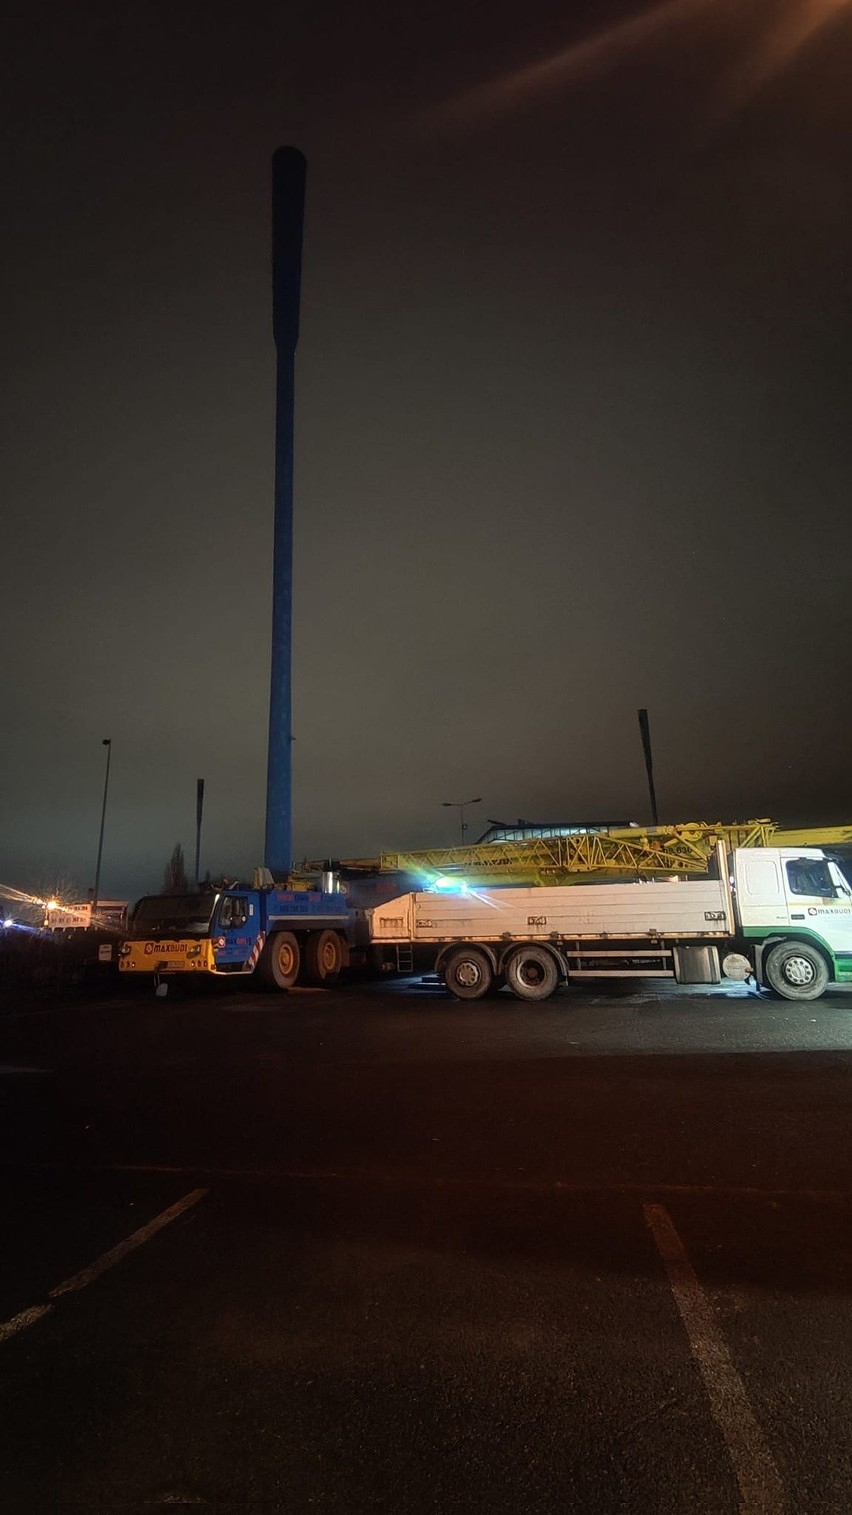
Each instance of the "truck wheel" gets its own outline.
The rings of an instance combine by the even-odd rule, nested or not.
[[[493,975],[491,965],[487,956],[482,950],[475,947],[468,947],[455,950],[445,962],[443,969],[444,981],[451,994],[460,999],[467,1000],[475,1000],[485,995],[491,987]]]
[[[819,951],[806,942],[792,940],[780,943],[771,948],[764,962],[764,971],[767,982],[776,993],[785,999],[802,1001],[816,999],[823,994],[829,982],[829,972],[827,964]]]
[[[267,942],[258,965],[259,974],[268,985],[283,990],[289,989],[295,982],[299,973],[301,957],[298,939],[291,932],[278,932],[271,936]]]
[[[305,947],[305,976],[311,982],[317,984],[326,984],[334,982],[339,976],[343,965],[343,944],[338,933],[332,930],[327,929],[309,934]]]
[[[506,981],[512,992],[520,999],[531,1002],[543,1001],[554,993],[559,984],[559,973],[557,965],[551,954],[544,948],[532,944],[516,951],[510,958],[506,967]]]

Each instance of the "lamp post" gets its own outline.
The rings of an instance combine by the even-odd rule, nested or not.
[[[464,818],[465,808],[474,804],[481,803],[481,796],[464,802],[442,802],[442,808],[458,808],[460,815],[461,844],[465,845],[465,838],[468,828]]]
[[[194,881],[196,890],[200,889],[200,855],[205,783],[205,779],[201,778],[197,780],[197,805],[196,828],[196,839]]]
[[[101,868],[106,810],[110,770],[111,750],[111,739],[103,739],[101,744],[107,748],[106,766],[97,858],[95,878],[91,909],[92,924],[94,924],[94,917],[98,906]]]
[[[648,711],[646,707],[637,711],[645,761],[651,811],[653,823],[655,827],[659,824],[658,819],[657,804],[654,780],[653,761]]]

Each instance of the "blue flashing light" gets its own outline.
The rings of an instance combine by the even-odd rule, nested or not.
[[[469,894],[469,886],[464,881],[444,876],[437,876],[429,887],[430,892],[457,893],[461,895]]]

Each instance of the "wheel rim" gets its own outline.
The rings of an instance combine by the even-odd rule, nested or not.
[[[279,970],[284,977],[289,976],[293,971],[295,964],[295,954],[292,944],[284,942],[280,944],[278,948],[278,964]]]
[[[544,980],[544,971],[541,964],[534,960],[524,960],[519,964],[518,976],[522,983],[529,987],[538,987]]]
[[[327,941],[322,946],[320,954],[320,963],[324,971],[333,971],[337,966],[337,950],[335,941]]]
[[[796,987],[806,987],[812,984],[817,976],[813,963],[805,957],[796,955],[786,959],[783,966],[783,972],[787,982]]]
[[[466,988],[474,988],[481,982],[482,974],[480,966],[475,960],[469,959],[457,963],[455,970],[455,976],[459,985]]]

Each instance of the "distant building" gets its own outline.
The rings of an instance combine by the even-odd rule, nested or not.
[[[99,900],[97,911],[93,921],[91,900],[66,904],[51,900],[46,906],[43,924],[48,930],[86,930],[93,926],[108,930],[121,931],[127,926],[128,901]]]
[[[479,839],[479,844],[525,841],[532,839],[598,833],[631,828],[638,824],[634,821],[617,820],[601,821],[579,821],[535,822],[519,819],[514,823],[490,820],[488,828]]]

